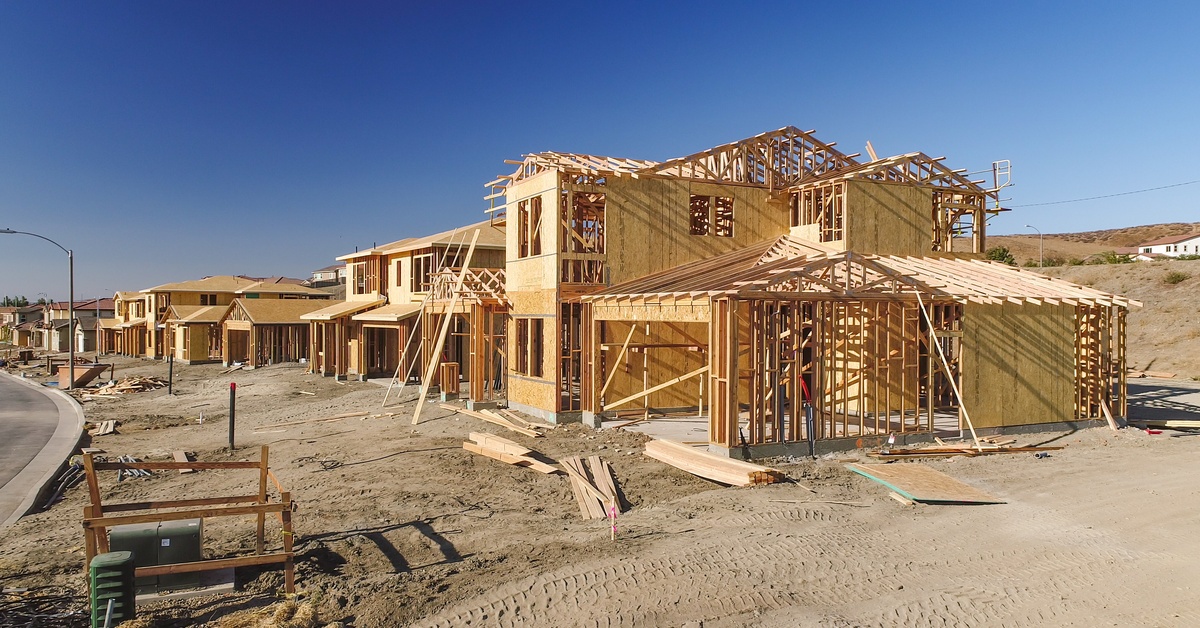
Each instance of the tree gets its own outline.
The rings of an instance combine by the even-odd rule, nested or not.
[[[998,261],[1006,264],[1016,266],[1016,260],[1007,247],[992,247],[986,251],[986,259],[994,261]]]
[[[7,307],[24,307],[28,305],[28,299],[23,296],[17,296],[13,297],[5,295],[0,302],[0,306]]]

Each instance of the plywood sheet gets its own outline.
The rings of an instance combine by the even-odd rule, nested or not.
[[[881,484],[909,499],[925,503],[946,504],[996,504],[1005,502],[986,493],[927,466],[913,463],[906,464],[850,464],[846,465],[850,470]]]

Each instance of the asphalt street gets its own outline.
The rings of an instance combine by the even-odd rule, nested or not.
[[[9,377],[0,377],[0,488],[4,487],[28,465],[49,442],[59,424],[59,409],[50,397],[38,390]],[[0,522],[6,518],[7,513],[0,512]]]

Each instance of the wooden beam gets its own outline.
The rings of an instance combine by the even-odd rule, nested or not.
[[[706,372],[709,370],[709,364],[704,366],[689,373],[657,385],[625,398],[612,403],[603,405],[603,410],[608,410],[632,401],[640,399],[658,391],[686,380]]]
[[[416,402],[412,422],[413,426],[419,423],[420,414],[425,404],[425,399],[436,369],[440,356],[453,316],[448,310],[445,317],[437,340],[430,353],[428,366],[425,372],[420,392]],[[460,299],[462,286],[479,236],[478,228],[474,233],[466,256],[462,264],[449,308],[452,311]]]

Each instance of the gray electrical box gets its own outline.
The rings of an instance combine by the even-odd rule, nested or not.
[[[132,552],[135,566],[140,567],[202,561],[202,519],[186,520],[116,526],[109,529],[110,551],[127,551]],[[138,594],[165,592],[173,590],[198,587],[200,582],[200,572],[191,572],[153,577],[136,578],[135,585]]]

